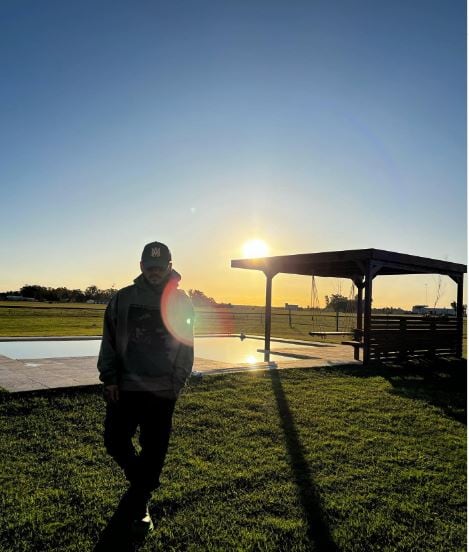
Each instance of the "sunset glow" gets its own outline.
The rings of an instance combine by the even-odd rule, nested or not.
[[[172,267],[181,277],[178,289],[200,291],[219,304],[264,306],[267,285],[262,259],[267,257],[373,248],[460,263],[467,263],[467,62],[466,1],[430,2],[346,2],[322,0],[311,2],[219,2],[167,2],[114,2],[110,26],[107,2],[73,3],[43,2],[8,2],[7,17],[0,18],[2,75],[8,86],[0,86],[0,138],[2,145],[1,178],[10,183],[2,197],[6,206],[0,219],[1,293],[19,293],[27,285],[83,291],[95,287],[102,291],[128,287],[140,273],[142,247],[154,241],[166,243],[172,253]],[[456,298],[456,283],[448,277],[445,290],[439,289],[437,274],[377,277],[373,284],[373,307],[400,307],[410,311],[414,305],[448,307]],[[273,280],[272,305],[284,308],[285,303],[306,307],[312,303],[312,276],[278,273]],[[350,282],[318,277],[316,284],[321,308],[327,295],[349,295]],[[214,312],[210,328],[218,334],[241,331],[238,320]],[[230,261],[249,258],[252,270],[233,268]]]
[[[263,241],[258,239],[254,239],[246,242],[243,246],[243,256],[249,258],[263,257],[267,255],[269,250],[267,244]]]

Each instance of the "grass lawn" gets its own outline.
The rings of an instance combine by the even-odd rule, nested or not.
[[[0,304],[0,336],[59,336],[102,335],[104,305],[96,305],[82,306],[70,305],[64,306],[60,304],[51,305],[39,303],[33,307],[23,304],[14,308]]]
[[[177,405],[173,435],[160,490],[153,498],[151,509],[157,528],[139,550],[150,551],[280,550],[285,551],[319,550],[368,551],[464,551],[466,535],[466,486],[465,365],[442,363],[437,370],[346,367],[244,373],[192,379]],[[126,486],[121,472],[105,454],[101,436],[104,405],[97,388],[16,395],[1,393],[2,516],[0,534],[0,549],[11,551],[92,551],[102,535]]]

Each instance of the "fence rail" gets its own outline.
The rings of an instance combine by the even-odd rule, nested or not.
[[[350,331],[356,326],[356,315],[343,313],[325,313],[320,311],[296,312],[277,312],[273,310],[271,319],[272,329],[272,335],[287,336],[311,340],[310,332]],[[260,309],[254,311],[206,310],[196,309],[195,318],[195,333],[249,333],[264,334],[265,311]]]
[[[460,344],[461,335],[459,333],[456,317],[425,317],[420,316],[406,317],[384,317],[372,316],[370,332],[370,359],[393,359],[404,360],[411,357],[457,356]]]

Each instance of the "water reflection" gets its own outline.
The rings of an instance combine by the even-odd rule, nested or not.
[[[32,359],[66,357],[97,356],[99,351],[100,340],[70,340],[66,341],[32,341],[0,342],[0,354],[14,359]],[[256,349],[262,349],[264,344],[263,340],[235,336],[230,337],[196,337],[194,345],[195,349],[195,356],[200,358],[229,363],[256,364],[264,361],[264,355]],[[296,348],[312,349],[307,346],[294,345]]]

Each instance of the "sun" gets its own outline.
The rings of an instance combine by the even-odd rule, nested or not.
[[[244,243],[243,248],[243,255],[248,258],[265,257],[268,253],[269,249],[266,243],[262,240],[257,239],[253,239],[248,241]]]

